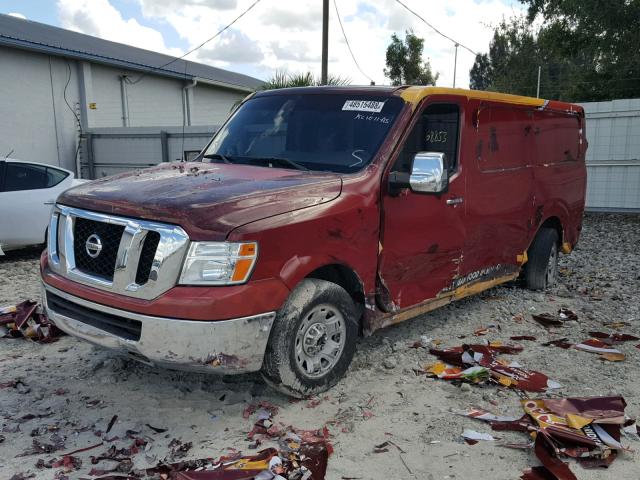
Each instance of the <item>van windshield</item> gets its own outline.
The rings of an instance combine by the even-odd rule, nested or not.
[[[349,173],[360,170],[370,162],[380,147],[402,108],[403,102],[400,98],[370,95],[336,94],[259,95],[243,104],[223,128],[218,131],[204,154],[205,161],[259,165],[307,170]]]

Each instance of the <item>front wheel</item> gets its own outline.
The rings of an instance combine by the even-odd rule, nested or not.
[[[301,398],[320,393],[330,389],[344,376],[354,355],[358,331],[357,310],[351,297],[342,287],[331,282],[317,279],[305,279],[293,291],[275,319],[265,356],[262,372],[263,377],[270,385],[288,395]]]
[[[552,286],[556,283],[558,270],[558,245],[559,239],[557,231],[552,228],[541,228],[537,234],[531,246],[528,251],[528,261],[525,267],[525,279],[526,287],[532,290],[543,290]]]

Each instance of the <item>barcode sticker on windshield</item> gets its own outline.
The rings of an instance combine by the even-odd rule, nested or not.
[[[380,113],[385,103],[384,101],[354,100],[346,100],[342,108],[343,111],[358,111],[371,112]]]

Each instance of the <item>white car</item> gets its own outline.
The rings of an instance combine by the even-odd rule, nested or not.
[[[22,161],[8,158],[0,160],[0,256],[6,251],[32,245],[42,244],[46,242],[46,233],[52,208],[59,194],[68,189],[85,181],[75,179],[73,172],[61,168],[39,163]]]

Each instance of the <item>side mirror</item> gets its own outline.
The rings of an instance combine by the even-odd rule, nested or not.
[[[391,191],[394,192],[401,188],[409,188],[416,193],[442,193],[448,188],[448,173],[445,154],[438,152],[419,152],[415,154],[412,164],[411,173],[407,175],[399,172],[392,172],[390,176],[390,183]]]

